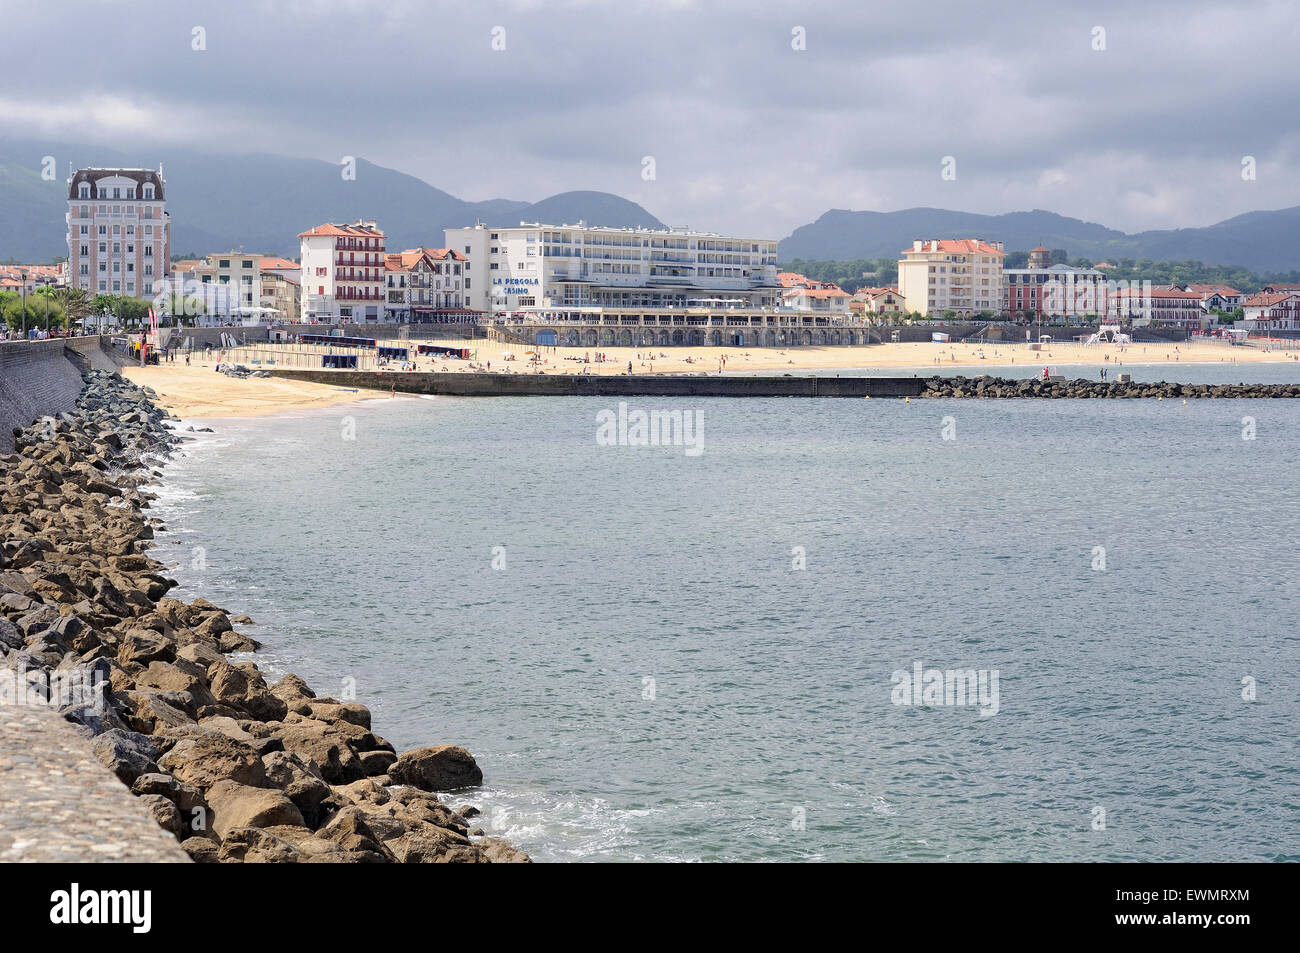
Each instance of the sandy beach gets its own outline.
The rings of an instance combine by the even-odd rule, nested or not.
[[[531,349],[481,341],[474,342],[476,361],[420,359],[416,368],[421,371],[467,372],[491,367],[492,372],[566,374],[627,374],[629,361],[634,374],[712,374],[741,375],[758,372],[859,370],[865,368],[969,367],[976,373],[998,374],[998,367],[1084,365],[1120,369],[1130,364],[1237,363],[1288,362],[1300,357],[1298,350],[1271,350],[1259,345],[1241,346],[1213,343],[1137,344],[1126,347],[1060,344],[1035,352],[1022,345],[992,345],[919,342],[857,347],[804,347],[780,349],[705,347],[643,349],[619,347],[605,349],[542,347],[535,365]],[[163,406],[182,417],[253,417],[289,410],[320,408],[357,401],[377,393],[275,378],[233,378],[215,372],[215,351],[211,359],[157,366],[124,368],[123,372],[131,381],[155,389]],[[225,354],[228,361],[247,363],[237,349]]]
[[[140,386],[148,386],[158,393],[157,403],[182,418],[255,417],[285,411],[328,407],[374,396],[374,392],[331,387],[313,383],[271,378],[233,378],[216,372],[212,363],[196,363],[187,367],[182,363],[143,367],[126,367],[122,369],[123,376]]]
[[[625,374],[631,361],[633,373],[708,373],[742,374],[758,371],[800,371],[903,367],[966,367],[1086,365],[1113,367],[1129,364],[1230,363],[1282,362],[1297,359],[1300,351],[1265,351],[1263,347],[1207,343],[1108,345],[1057,344],[1035,352],[1023,345],[911,342],[860,347],[793,347],[784,349],[723,347],[636,348],[632,347],[588,348],[540,348],[540,369],[548,373]],[[494,371],[502,367],[525,373],[533,367],[530,349],[493,345],[478,348],[479,364],[492,361]],[[457,370],[462,362],[439,361],[436,369]],[[515,361],[501,361],[501,353],[514,351]],[[605,356],[603,363],[595,360],[597,351]],[[425,363],[419,369],[433,369]]]

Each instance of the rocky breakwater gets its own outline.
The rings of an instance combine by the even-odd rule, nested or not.
[[[1163,382],[1133,382],[1048,379],[1005,379],[985,375],[978,377],[933,377],[926,380],[921,397],[982,398],[1129,398],[1300,398],[1300,384],[1183,384]]]
[[[186,602],[166,595],[176,584],[147,552],[158,521],[145,516],[152,496],[146,488],[180,439],[145,391],[111,374],[89,372],[75,410],[45,419],[15,434],[15,451],[0,458],[0,703],[54,706],[88,738],[96,757],[139,797],[193,860],[205,862],[527,862],[527,855],[472,828],[473,807],[454,808],[437,794],[481,784],[482,774],[469,752],[450,744],[401,752],[372,731],[369,709],[318,695],[292,673],[269,686],[256,664],[227,657],[259,646],[235,628],[228,612],[202,599]]]

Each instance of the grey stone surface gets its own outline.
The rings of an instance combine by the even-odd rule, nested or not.
[[[89,738],[52,709],[36,705],[0,705],[0,862],[191,862],[174,837],[160,827],[146,804],[134,796],[93,754]]]

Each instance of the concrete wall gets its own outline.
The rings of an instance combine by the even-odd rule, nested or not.
[[[925,383],[919,378],[837,377],[602,376],[440,373],[291,370],[271,370],[273,376],[338,386],[397,392],[462,396],[652,396],[793,397],[918,397]]]
[[[115,370],[120,363],[106,349],[109,340],[96,335],[64,339],[0,342],[0,452],[9,452],[13,447],[13,429],[24,428],[40,417],[71,411],[83,387],[82,369]]]
[[[62,338],[43,341],[0,342],[0,452],[8,452],[13,449],[13,429],[27,427],[38,417],[69,411],[73,408],[82,388],[81,369],[65,353],[65,342]]]

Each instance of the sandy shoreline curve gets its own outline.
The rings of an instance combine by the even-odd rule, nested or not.
[[[778,349],[729,347],[649,348],[540,348],[540,369],[547,374],[626,375],[630,361],[634,375],[720,373],[730,375],[779,371],[792,372],[903,368],[968,368],[996,374],[999,368],[1080,365],[1110,368],[1112,374],[1121,373],[1126,366],[1285,363],[1297,361],[1300,351],[1204,342],[1186,343],[1139,343],[1126,347],[1059,344],[1035,352],[1020,344],[985,344],[909,342],[861,347],[805,347]],[[124,367],[121,373],[134,383],[154,389],[159,404],[182,418],[260,417],[284,411],[325,408],[383,395],[382,390],[359,390],[278,378],[234,378],[215,372],[215,357],[146,367]],[[479,369],[490,363],[493,372],[532,373],[531,348],[478,341],[475,350]],[[469,371],[468,362],[421,359],[418,371]],[[239,350],[228,352],[228,360],[240,362]],[[597,352],[606,356],[602,363],[595,360]]]

